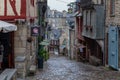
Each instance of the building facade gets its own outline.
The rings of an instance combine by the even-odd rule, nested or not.
[[[111,67],[117,70],[119,70],[120,66],[120,59],[119,54],[120,56],[119,51],[119,46],[120,48],[119,44],[119,42],[120,36],[119,38],[120,32],[120,28],[119,30],[120,25],[119,18],[120,20],[120,15],[119,17],[120,13],[119,9],[120,1],[118,0],[107,0],[106,3],[106,25],[105,30],[106,28],[105,33],[105,44],[106,58],[106,64],[107,64]]]
[[[86,60],[88,59],[88,55],[86,55],[86,47],[84,46],[86,46],[84,38],[82,35],[83,27],[83,17],[82,10],[80,4],[81,6],[81,1],[80,0],[76,0],[76,10],[74,14],[75,18],[75,45],[74,45],[76,56],[76,60],[78,61],[87,59]]]
[[[77,53],[82,53],[79,55],[78,56],[84,60],[89,61],[91,62],[89,63],[94,63],[91,61],[96,61],[94,60],[95,58],[97,62],[98,60],[98,64],[104,64],[104,57],[105,59],[104,54],[105,56],[104,51],[104,32],[105,16],[105,4],[103,0],[78,0],[76,1],[78,8],[78,9],[76,13],[75,12],[76,18],[76,36],[77,38],[76,43],[79,45],[75,45],[79,48],[78,49]],[[78,14],[79,16],[79,17],[77,16]]]
[[[1,0],[0,3],[1,4],[0,7],[1,7],[0,12],[0,20],[3,20],[11,23],[16,25],[18,29],[17,30],[16,32],[8,33],[11,35],[9,37],[10,41],[9,39],[10,49],[11,51],[7,53],[11,53],[9,55],[9,63],[5,63],[10,65],[5,67],[13,68],[15,68],[19,71],[17,71],[18,77],[22,78],[26,78],[25,77],[29,71],[31,65],[35,64],[36,49],[35,45],[36,47],[36,37],[32,37],[31,34],[31,27],[34,27],[34,25],[37,20],[37,7],[36,2],[38,1],[34,0],[28,0],[30,1],[24,0],[11,0],[13,1],[5,0]],[[7,48],[6,51],[8,51]]]
[[[60,40],[61,32],[63,25],[64,19],[63,18],[63,14],[60,12],[56,10],[50,10],[50,9],[49,7],[47,11],[48,11],[47,17],[48,25],[49,29],[50,27],[50,32],[48,31],[49,32],[48,36],[51,43],[50,42],[49,49],[50,53],[56,53],[56,51],[58,55],[60,52]]]

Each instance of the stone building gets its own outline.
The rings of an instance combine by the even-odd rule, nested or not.
[[[81,41],[82,46],[83,44],[84,49],[80,48],[81,52],[83,52],[84,56],[82,57],[86,60],[91,62],[90,63],[94,64],[94,61],[98,61],[97,65],[98,63],[98,65],[103,64],[104,64],[104,54],[105,56],[104,51],[104,31],[105,15],[105,8],[104,4],[105,6],[104,0],[81,0],[80,5],[82,12],[82,17],[83,15],[82,20],[83,18],[82,25],[82,31],[80,34],[80,35],[83,34],[82,35],[84,38],[84,42]]]
[[[16,68],[17,70],[18,77],[22,78],[26,78],[25,77],[29,71],[29,70],[31,66],[31,65],[35,65],[36,63],[35,64],[36,48],[36,44],[37,42],[36,37],[32,37],[31,34],[31,27],[34,27],[35,22],[36,24],[37,18],[37,8],[36,4],[37,0],[17,0],[9,1],[1,0],[0,3],[0,8],[1,6],[0,13],[0,19],[11,23],[16,25],[17,27],[17,31],[15,32],[9,33],[10,35],[8,40],[11,40],[9,41],[10,47],[6,47],[9,48],[10,48],[9,56],[8,58],[9,60],[8,64],[10,65],[5,67],[10,68]],[[6,51],[9,50],[9,49],[6,49]]]
[[[75,41],[75,18],[74,13],[76,9],[75,4],[74,6],[75,2],[72,2],[68,4],[69,8],[68,7],[68,12],[66,16],[66,18],[68,25],[68,30],[69,28],[68,35],[69,33],[68,38],[69,36],[68,43],[69,44],[68,51],[68,55],[70,59],[75,59],[75,47],[74,49]]]
[[[119,51],[120,46],[119,43],[120,36],[119,38],[120,34],[120,21],[119,23],[120,17],[120,9],[119,11],[120,5],[120,1],[118,0],[106,0],[106,20],[105,35],[105,46],[106,56],[105,54],[106,58],[105,56],[106,60],[106,64],[107,64],[113,68],[119,70],[120,66],[120,59],[119,55],[120,57]]]
[[[120,25],[119,19],[120,19],[119,15],[120,15],[119,11],[120,13],[119,9],[120,1],[118,0],[107,0],[106,3],[106,25],[111,25],[109,24],[114,25]]]
[[[47,18],[48,22],[48,26],[50,27],[51,31],[49,34],[51,42],[53,42],[53,43],[57,41],[59,41],[59,47],[60,51],[59,49],[60,53],[62,50],[60,49],[61,47],[60,46],[62,45],[63,41],[66,37],[63,38],[62,34],[63,36],[63,33],[66,33],[66,25],[67,27],[66,22],[66,16],[67,15],[63,14],[64,13],[56,10],[50,10],[50,8],[47,10],[48,12]],[[65,14],[65,11],[64,12]]]

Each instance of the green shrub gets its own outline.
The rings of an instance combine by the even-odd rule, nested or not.
[[[43,48],[39,50],[39,55],[38,53],[39,57],[45,58],[44,59],[46,62],[49,58],[49,53]]]

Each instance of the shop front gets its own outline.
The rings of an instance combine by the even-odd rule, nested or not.
[[[17,30],[17,26],[13,24],[2,21],[0,21],[0,69],[13,68],[14,66],[14,34],[13,36],[14,33],[15,32],[12,32]]]

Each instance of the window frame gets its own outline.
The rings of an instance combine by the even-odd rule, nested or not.
[[[115,15],[115,0],[110,0],[110,17],[114,17]]]

